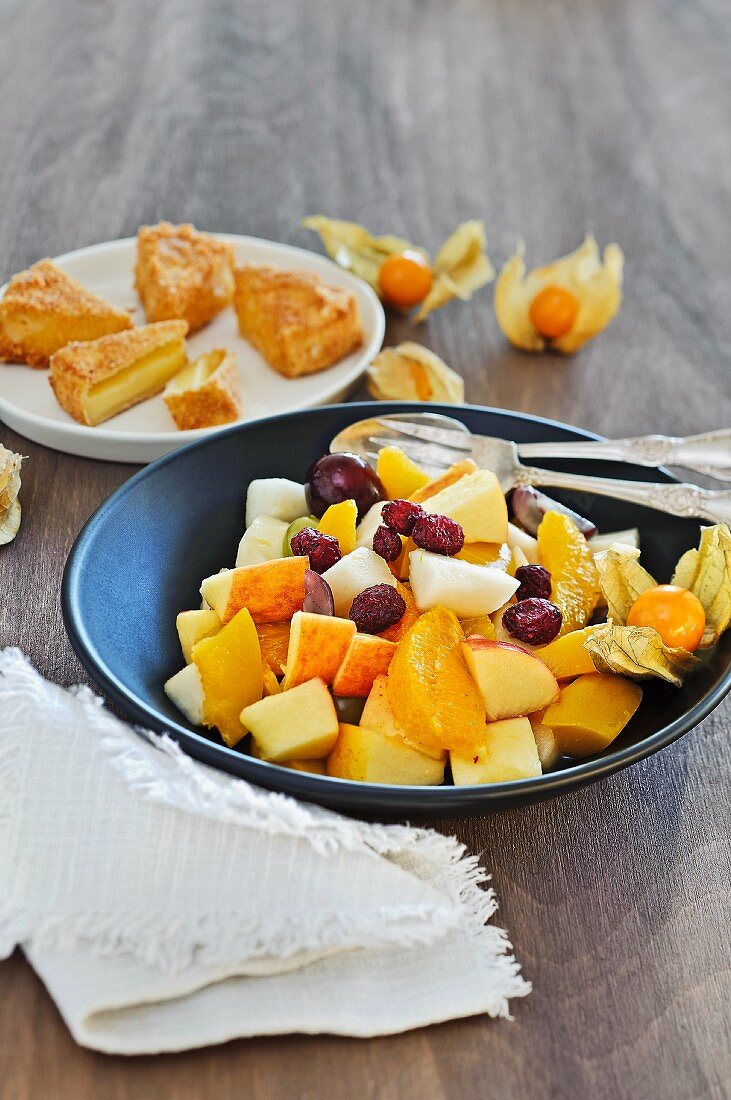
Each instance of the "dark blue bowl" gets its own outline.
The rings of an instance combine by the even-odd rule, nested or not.
[[[88,521],[72,549],[63,578],[62,605],[65,625],[76,654],[95,681],[137,724],[168,732],[189,755],[260,785],[350,812],[392,817],[480,813],[545,797],[598,779],[658,751],[695,726],[731,689],[731,636],[727,636],[679,690],[655,681],[647,684],[641,708],[620,737],[600,756],[568,765],[535,779],[475,787],[405,787],[357,783],[292,771],[256,760],[187,724],[163,692],[163,682],[183,665],[174,621],[178,611],[199,606],[201,579],[232,563],[243,528],[246,488],[253,477],[280,476],[301,480],[311,461],[326,451],[336,433],[351,422],[378,412],[420,410],[419,405],[363,403],[326,407],[235,426],[186,447],[144,468],[109,498]],[[643,562],[658,579],[667,581],[680,554],[698,542],[699,524],[635,505],[574,493],[554,493],[607,532],[635,526],[640,528]],[[431,410],[459,416],[473,431],[523,442],[594,437],[559,423],[489,408],[430,406]],[[670,475],[616,464],[553,462],[555,468],[643,480],[671,480]]]

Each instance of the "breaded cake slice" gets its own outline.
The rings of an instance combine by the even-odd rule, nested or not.
[[[161,392],[169,380],[186,365],[186,343],[187,323],[183,321],[170,321],[144,326],[84,343],[72,343],[55,353],[51,359],[49,380],[59,404],[79,423],[94,426]]]
[[[327,285],[314,273],[303,271],[285,271],[266,266],[245,265],[234,269],[234,304],[241,334],[253,344],[272,367],[282,374],[291,378],[311,374],[332,366],[361,344],[363,338],[356,295],[352,291]]]
[[[216,349],[200,356],[170,380],[164,391],[163,398],[179,430],[188,430],[220,425],[237,420],[240,414],[241,402],[236,359],[233,354],[224,349]]]
[[[36,368],[47,368],[52,354],[72,341],[86,341],[131,328],[133,324],[128,312],[116,308],[99,296],[87,290],[76,280],[62,271],[49,259],[44,259],[12,277],[0,302],[0,360],[12,362],[24,362]]]
[[[191,333],[208,323],[231,302],[233,291],[232,265],[234,258],[234,246],[197,230],[190,224],[175,225],[162,221],[158,225],[140,227],[137,237],[137,260],[135,270],[135,283],[148,321],[155,322],[173,319],[184,319],[188,324]]]

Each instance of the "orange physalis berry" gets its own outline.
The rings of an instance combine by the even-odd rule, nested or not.
[[[574,323],[579,307],[579,300],[573,292],[563,287],[554,285],[546,287],[537,294],[530,306],[529,319],[540,335],[547,339],[556,339],[566,334]]]
[[[389,256],[382,264],[379,273],[379,283],[383,297],[391,304],[399,308],[408,309],[421,303],[432,287],[432,273],[423,256],[415,251],[406,251],[402,253]]]
[[[696,650],[702,638],[705,627],[705,611],[700,601],[690,590],[674,585],[659,585],[643,592],[634,603],[627,617],[627,626],[654,627],[666,646],[685,649],[691,652]]]

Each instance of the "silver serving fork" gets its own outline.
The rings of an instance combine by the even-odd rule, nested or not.
[[[478,466],[494,471],[504,492],[519,486],[552,487],[608,496],[684,517],[699,517],[716,522],[731,523],[731,490],[708,490],[692,484],[644,482],[613,479],[540,469],[523,465],[519,457],[598,458],[638,462],[648,465],[664,462],[689,465],[693,459],[695,470],[731,481],[730,432],[718,432],[683,440],[671,440],[664,437],[647,437],[659,442],[655,452],[642,449],[641,440],[567,442],[524,444],[473,434],[458,420],[439,413],[405,413],[396,415],[384,415],[356,422],[339,433],[331,443],[330,452],[353,451],[372,462],[383,446],[396,445],[428,472],[437,474],[461,459],[472,458]],[[722,440],[727,451],[724,462],[718,444]]]

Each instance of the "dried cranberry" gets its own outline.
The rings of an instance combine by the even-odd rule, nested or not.
[[[464,533],[460,524],[446,516],[428,514],[417,520],[412,532],[412,537],[415,544],[425,550],[449,556],[457,554],[462,548],[464,544]]]
[[[384,525],[380,525],[374,534],[372,542],[373,550],[387,562],[393,562],[397,560],[401,553],[403,546],[400,536],[392,529]]]
[[[532,598],[549,599],[551,594],[551,574],[542,566],[535,564],[518,567],[515,573],[515,578],[520,582],[520,586],[516,593],[517,600],[522,601]]]
[[[556,605],[545,599],[528,598],[509,607],[502,615],[502,624],[511,636],[520,641],[533,645],[544,645],[553,640],[558,634],[562,625],[562,613]]]
[[[416,521],[426,514],[421,506],[417,503],[402,499],[390,501],[384,505],[381,514],[383,522],[399,534],[406,536],[411,535]]]
[[[407,610],[405,601],[395,588],[387,584],[379,584],[366,589],[356,596],[350,608],[349,618],[354,621],[359,632],[369,634],[378,634],[399,622]]]
[[[294,556],[305,556],[309,558],[310,568],[320,575],[342,558],[342,556],[337,538],[318,531],[313,528],[305,528],[292,537],[290,544]]]

